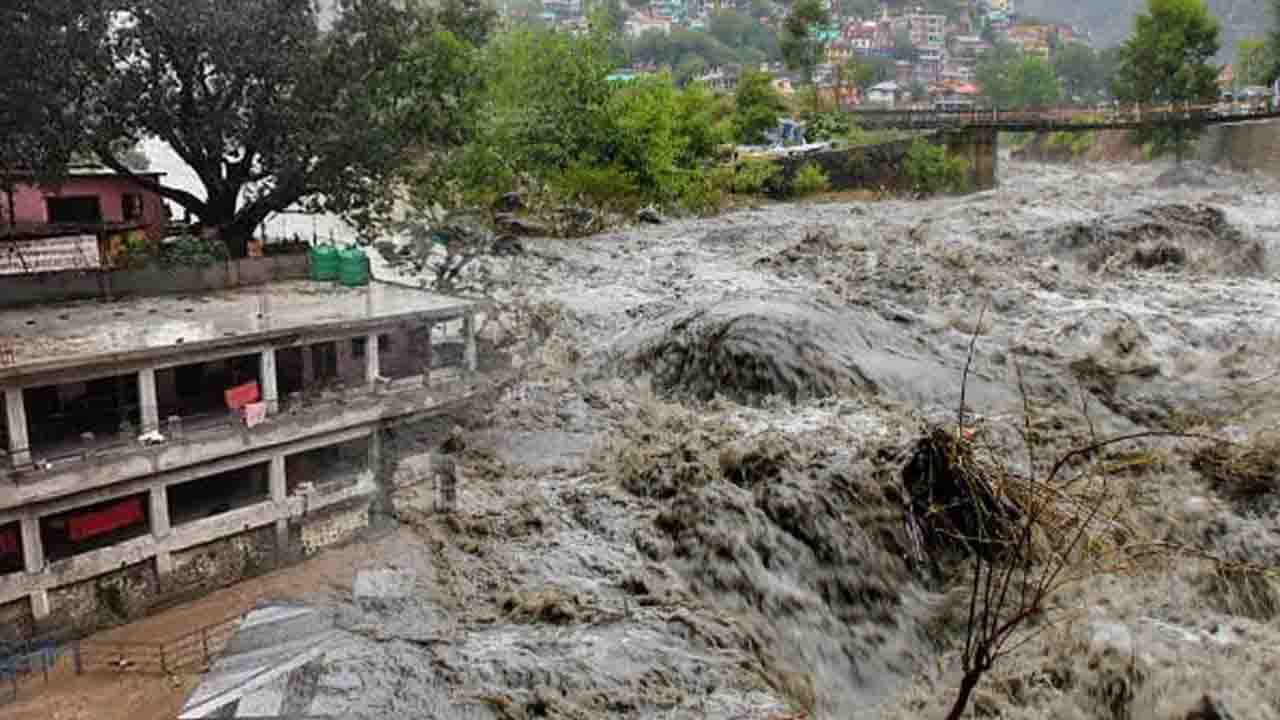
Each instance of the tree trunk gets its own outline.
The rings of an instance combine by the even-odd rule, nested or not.
[[[218,228],[218,237],[226,246],[229,256],[233,259],[247,258],[249,243],[254,229],[245,227],[236,221]]]
[[[961,717],[969,702],[971,695],[982,675],[982,671],[974,669],[968,671],[964,674],[958,696],[953,706],[946,717],[946,720],[960,720]]]

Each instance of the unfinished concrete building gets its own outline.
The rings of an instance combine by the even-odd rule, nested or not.
[[[149,297],[123,301],[66,303],[0,310],[0,375],[4,419],[0,441],[0,628],[0,642],[47,632],[81,630],[217,587],[350,537],[369,523],[369,506],[378,492],[379,430],[384,424],[422,414],[469,391],[476,381],[475,303],[379,282],[356,290],[299,280],[194,295]]]

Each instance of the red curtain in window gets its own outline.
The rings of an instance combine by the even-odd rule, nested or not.
[[[20,553],[20,544],[18,531],[14,528],[8,528],[0,531],[0,555],[14,555]]]
[[[97,511],[69,517],[67,521],[68,533],[71,540],[78,541],[115,530],[142,521],[145,516],[141,498],[131,498]]]

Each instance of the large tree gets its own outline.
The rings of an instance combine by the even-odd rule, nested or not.
[[[1271,77],[1272,69],[1270,59],[1267,55],[1268,50],[1266,41],[1254,38],[1248,38],[1239,41],[1236,46],[1234,62],[1234,74],[1236,84],[1240,86],[1259,85],[1268,84]]]
[[[55,177],[81,148],[86,120],[90,117],[96,78],[94,72],[101,62],[99,39],[107,33],[109,25],[108,5],[101,0],[5,0],[0,5],[0,27],[5,27],[5,37],[0,43],[0,123],[0,185],[9,185],[16,173],[26,174],[34,171],[47,178]]]
[[[432,10],[396,0],[340,0],[325,28],[311,0],[101,0],[114,6],[111,29],[78,50],[88,70],[70,74],[69,83],[94,80],[87,126],[76,140],[94,151],[103,163],[189,211],[224,240],[233,256],[244,256],[251,235],[268,215],[301,203],[367,221],[374,209],[387,207],[401,169],[434,147],[459,141],[460,117],[476,75],[471,66],[472,44],[483,40],[493,15],[475,0],[451,0]],[[201,181],[204,196],[134,174],[117,151],[120,143],[154,136],[170,145]]]
[[[1103,54],[1086,45],[1074,42],[1065,44],[1053,54],[1052,66],[1068,98],[1074,102],[1094,102],[1102,99],[1107,90],[1110,72]]]
[[[784,22],[781,43],[781,51],[787,66],[792,69],[801,71],[805,84],[812,84],[815,68],[822,60],[825,44],[821,34],[832,23],[827,3],[820,0],[796,0]]]
[[[1203,103],[1212,102],[1218,95],[1217,83],[1218,69],[1212,62],[1219,49],[1219,26],[1201,0],[1148,0],[1148,11],[1136,16],[1134,34],[1121,46],[1118,69],[1114,84],[1114,95],[1122,102],[1152,104]],[[1142,143],[1151,143],[1155,154],[1173,152],[1181,159],[1202,129],[1190,125],[1147,129],[1136,131],[1136,139]]]
[[[1270,79],[1273,83],[1280,78],[1280,0],[1271,0],[1272,20],[1272,27],[1267,40],[1267,48],[1271,63]]]
[[[785,109],[785,103],[772,84],[772,79],[767,73],[748,70],[739,75],[735,96],[734,134],[738,141],[745,144],[757,144],[763,142],[766,133],[776,129],[781,112]]]

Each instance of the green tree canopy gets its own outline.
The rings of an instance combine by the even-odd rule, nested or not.
[[[1267,49],[1271,67],[1270,78],[1273,83],[1280,75],[1280,0],[1271,0],[1272,18],[1272,27],[1267,39]]]
[[[69,72],[53,73],[61,90],[89,97],[78,126],[64,142],[91,149],[105,165],[183,207],[220,233],[233,257],[246,255],[248,238],[267,216],[302,202],[364,221],[388,206],[397,178],[416,152],[460,141],[467,96],[475,78],[472,42],[482,41],[494,16],[476,0],[450,0],[430,11],[395,0],[339,0],[331,25],[322,31],[316,7],[307,0],[110,0],[112,31],[80,39]],[[203,196],[134,174],[118,151],[145,137],[157,137],[171,146],[203,184]],[[38,66],[46,42],[56,42],[67,26],[37,27],[43,41],[18,55],[19,66]]]
[[[1271,77],[1272,65],[1268,53],[1267,43],[1260,39],[1250,38],[1239,41],[1236,47],[1234,63],[1235,83],[1240,86],[1268,84]]]
[[[776,128],[779,116],[785,108],[785,103],[772,84],[772,78],[766,73],[755,71],[745,71],[739,78],[735,96],[736,113],[734,119],[734,135],[739,142],[747,144],[757,144],[763,142],[765,133]]]
[[[825,44],[816,31],[831,24],[831,19],[827,4],[819,0],[796,0],[783,24],[781,48],[783,57],[788,67],[800,71],[806,84],[812,84],[814,70],[821,61]]]
[[[1052,66],[1065,94],[1068,99],[1087,103],[1100,101],[1106,95],[1112,70],[1108,65],[1107,56],[1086,45],[1078,43],[1067,43],[1053,54]]]
[[[1122,45],[1119,55],[1119,66],[1113,88],[1115,96],[1123,102],[1164,104],[1185,102],[1202,103],[1213,101],[1217,96],[1217,67],[1211,63],[1219,48],[1218,25],[1201,0],[1148,0],[1148,10],[1135,18],[1134,34]],[[1150,142],[1156,155],[1174,151],[1180,159],[1200,131],[1189,127],[1146,128],[1136,133],[1136,139],[1144,144]]]
[[[106,50],[99,40],[106,35],[109,25],[108,4],[103,0],[6,0],[0,7],[0,25],[7,29],[0,45],[0,101],[0,180],[16,172],[36,172],[46,177],[56,176],[82,148],[88,127],[93,118],[94,92]]]
[[[1061,97],[1061,87],[1052,66],[1044,60],[1035,56],[1025,56],[1011,46],[1000,46],[980,62],[977,71],[977,78],[984,97],[995,107],[1040,107],[1055,104]]]

